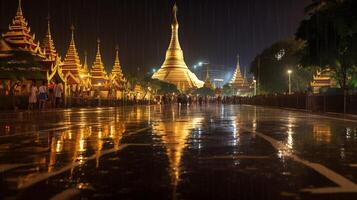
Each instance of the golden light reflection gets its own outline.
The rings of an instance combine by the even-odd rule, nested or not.
[[[313,136],[315,141],[321,143],[330,143],[331,141],[332,134],[331,133],[331,129],[330,125],[326,124],[314,124],[313,127]]]
[[[286,142],[288,147],[291,149],[292,149],[294,144],[293,137],[294,134],[293,129],[295,121],[295,119],[289,116],[288,119],[288,123],[287,128],[288,126],[287,134],[287,138]]]
[[[49,172],[53,171],[56,161],[58,155],[62,154],[61,158],[61,162],[77,162],[82,165],[87,158],[87,151],[94,151],[96,156],[97,166],[98,168],[99,164],[99,159],[102,151],[104,147],[105,142],[111,143],[113,146],[109,148],[119,149],[121,139],[125,130],[125,122],[121,121],[122,122],[109,124],[104,124],[98,128],[90,126],[82,127],[77,130],[59,132],[53,135],[50,139],[50,150],[51,152],[49,156],[48,170]],[[73,169],[70,171],[73,172]]]
[[[172,112],[170,121],[160,122],[153,126],[153,132],[161,137],[163,143],[166,148],[166,153],[168,157],[171,176],[172,180],[172,185],[177,186],[180,179],[181,167],[180,169],[182,155],[185,147],[186,147],[186,142],[190,134],[192,129],[196,129],[201,128],[201,123],[204,119],[200,117],[187,116],[181,115],[181,117],[176,117],[173,111]]]

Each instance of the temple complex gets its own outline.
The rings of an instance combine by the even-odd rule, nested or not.
[[[173,19],[171,27],[172,29],[171,40],[168,49],[166,53],[166,57],[164,62],[160,69],[151,77],[154,79],[158,79],[170,83],[175,84],[179,90],[184,91],[193,88],[200,88],[204,86],[204,82],[198,79],[196,75],[189,70],[184,60],[183,52],[180,45],[178,33],[179,29],[179,24],[177,18],[177,8],[176,3],[173,8]]]
[[[315,75],[313,76],[313,80],[311,83],[311,85],[313,93],[320,93],[320,89],[325,88],[327,88],[336,87],[337,85],[336,81],[332,78],[332,73],[330,69],[324,69],[326,70],[321,70],[317,71]]]
[[[238,54],[237,58],[237,62],[236,69],[230,82],[230,84],[235,91],[235,95],[241,96],[245,96],[250,95],[248,94],[252,92],[252,90],[246,78],[242,76],[240,66],[240,59]]]
[[[94,63],[93,64],[91,71],[91,79],[92,87],[95,89],[103,88],[107,86],[108,80],[107,74],[105,70],[104,63],[103,65],[100,49],[100,41],[98,38],[97,45],[97,51]]]

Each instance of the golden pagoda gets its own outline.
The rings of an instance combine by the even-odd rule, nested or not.
[[[311,85],[313,92],[314,93],[319,93],[321,88],[327,88],[336,87],[337,83],[336,82],[332,77],[332,72],[331,70],[327,68],[328,69],[316,71],[318,72],[313,76],[313,82],[312,80]]]
[[[92,87],[97,88],[101,88],[104,86],[106,86],[108,79],[107,74],[105,70],[104,65],[102,61],[100,49],[100,41],[98,38],[97,43],[97,50],[96,57],[91,70],[91,79]]]
[[[65,77],[66,81],[68,85],[77,86],[80,84],[80,76],[81,64],[76,47],[74,39],[74,27],[72,24],[71,29],[71,39],[70,44],[62,65],[62,71]]]
[[[12,49],[16,50],[20,50],[29,52],[32,54],[42,57],[44,57],[44,54],[40,47],[39,43],[35,41],[35,34],[31,35],[31,30],[28,26],[28,22],[26,20],[23,15],[22,9],[21,0],[19,0],[19,2],[17,12],[10,25],[9,26],[9,31],[2,35],[3,38]]]
[[[242,76],[240,66],[240,58],[238,54],[237,57],[237,62],[236,69],[234,73],[231,82],[230,80],[230,85],[232,86],[235,91],[236,95],[242,96],[247,95],[247,93],[251,92],[250,84],[248,82],[246,78]]]
[[[171,27],[172,30],[171,39],[168,49],[166,52],[166,57],[164,62],[160,69],[152,76],[153,79],[157,79],[177,85],[178,90],[185,91],[192,88],[199,88],[203,87],[203,82],[197,78],[197,76],[189,70],[184,60],[183,52],[180,46],[178,32],[179,28],[179,24],[177,18],[177,11],[178,9],[176,3],[173,8],[173,19]]]
[[[116,49],[116,53],[115,60],[110,77],[111,84],[113,85],[115,89],[122,89],[125,82],[126,81],[124,77],[120,63],[119,56],[119,51],[117,46]]]

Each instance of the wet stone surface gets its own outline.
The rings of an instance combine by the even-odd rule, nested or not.
[[[306,113],[250,106],[212,105],[187,107],[175,106],[145,106],[114,108],[80,109],[37,112],[9,113],[0,113],[0,199],[182,199],[213,199],[274,200],[285,199],[289,200],[312,199],[357,199],[357,121],[320,116]]]

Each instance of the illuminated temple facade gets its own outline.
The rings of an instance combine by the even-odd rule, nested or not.
[[[239,54],[237,57],[237,62],[236,69],[230,82],[230,84],[234,90],[235,94],[235,95],[242,96],[248,96],[252,93],[252,89],[251,86],[246,78],[246,77],[243,76],[241,72],[240,59]]]
[[[332,88],[337,86],[337,85],[336,81],[332,78],[332,73],[330,69],[326,69],[324,70],[320,70],[313,76],[313,80],[311,83],[312,92],[315,93],[320,93],[320,90],[324,88]]]
[[[179,24],[177,18],[177,8],[176,3],[173,8],[173,19],[171,27],[172,31],[170,44],[166,52],[166,57],[164,62],[160,69],[151,77],[154,79],[158,79],[170,83],[175,84],[179,90],[184,91],[194,88],[200,88],[204,86],[204,82],[198,79],[196,75],[190,71],[185,62],[183,52],[180,45],[178,32],[179,30]]]
[[[63,60],[56,50],[54,39],[51,33],[51,29],[50,18],[48,18],[47,26],[47,30],[40,44],[35,38],[35,34],[31,33],[31,29],[23,14],[21,0],[18,0],[18,7],[16,13],[9,26],[7,31],[1,35],[0,40],[0,95],[8,95],[11,87],[16,82],[21,82],[23,88],[27,90],[19,95],[27,95],[33,80],[39,85],[43,81],[49,82],[63,83],[64,87],[65,96],[71,96],[83,92],[100,90],[109,91],[112,87],[115,92],[124,90],[127,82],[123,74],[119,59],[119,54],[117,48],[114,64],[110,76],[107,75],[100,50],[100,41],[98,40],[96,56],[91,69],[88,66],[87,53],[84,54],[83,65],[79,56],[79,52],[76,45],[75,38],[74,26],[71,27],[71,37],[69,42],[69,46]]]
[[[104,63],[103,64],[100,48],[100,41],[98,38],[97,43],[97,50],[95,60],[92,67],[91,72],[92,78],[91,76],[92,87],[96,89],[102,89],[106,88],[108,83],[108,79],[109,79],[105,70]]]

